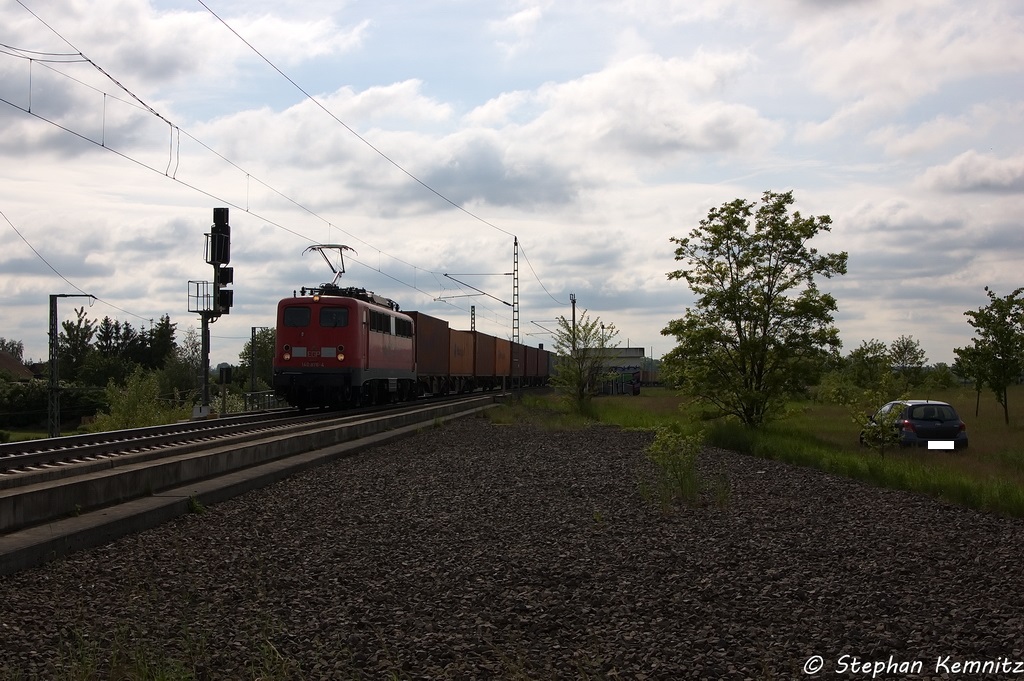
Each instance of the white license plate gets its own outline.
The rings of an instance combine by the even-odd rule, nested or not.
[[[928,449],[953,450],[955,449],[955,445],[954,441],[928,441]]]

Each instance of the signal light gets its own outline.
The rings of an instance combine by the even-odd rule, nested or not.
[[[217,305],[218,309],[221,314],[228,314],[233,302],[233,290],[229,289],[221,289],[217,291]]]
[[[226,207],[217,207],[213,209],[213,218],[214,224],[219,226],[228,224],[229,209]]]
[[[230,227],[228,223],[228,208],[223,207],[213,209],[214,221],[209,238],[208,263],[215,265],[227,265],[230,261]]]

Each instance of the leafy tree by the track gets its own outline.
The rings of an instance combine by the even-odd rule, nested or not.
[[[95,431],[107,431],[167,424],[189,417],[188,409],[164,398],[161,394],[157,375],[138,366],[122,386],[111,381],[106,390],[106,398],[109,405],[108,411],[99,413],[89,429]]]
[[[733,415],[748,427],[758,427],[782,413],[787,399],[803,392],[827,357],[842,345],[831,314],[837,309],[835,298],[819,290],[814,278],[846,274],[847,253],[820,254],[807,243],[821,231],[830,231],[831,220],[827,215],[806,217],[789,211],[794,201],[792,192],[778,193],[764,192],[760,207],[741,198],[712,209],[687,238],[671,238],[677,245],[675,260],[686,262],[686,268],[668,273],[670,279],[684,279],[699,300],[682,318],[672,321],[661,333],[674,336],[679,344],[667,357],[687,392],[713,406],[717,415]]]
[[[159,369],[173,356],[177,348],[177,344],[175,339],[177,324],[171,323],[169,315],[165,314],[160,317],[159,322],[147,331],[148,345],[148,357],[144,365],[150,368]]]
[[[255,346],[252,338],[246,341],[239,355],[239,365],[233,381],[247,391],[251,388],[253,357],[253,350],[255,348],[256,390],[266,390],[272,385],[273,375],[273,360],[276,342],[276,330],[272,328],[264,328],[257,331],[255,337]]]
[[[554,373],[549,382],[558,392],[565,396],[576,410],[584,412],[590,399],[596,394],[604,377],[606,357],[606,349],[618,347],[618,342],[612,342],[619,332],[613,324],[603,325],[599,317],[591,318],[584,309],[578,316],[574,327],[572,320],[562,316],[558,317],[554,338],[555,365]]]
[[[993,392],[998,402],[1003,407],[1005,424],[1009,424],[1008,396],[1008,386],[1018,380],[1024,371],[1024,287],[1016,289],[1005,297],[999,297],[988,287],[984,287],[990,303],[975,310],[968,310],[964,314],[970,318],[968,323],[975,329],[976,335],[973,339],[973,350],[958,348],[954,350],[959,360],[973,368],[974,372]]]
[[[185,332],[182,340],[176,347],[171,356],[167,358],[162,369],[157,372],[160,395],[165,398],[173,398],[177,404],[191,406],[201,390],[202,358],[202,345],[200,332],[193,327],[188,327]]]
[[[81,369],[85,362],[88,354],[92,349],[91,345],[93,340],[96,328],[96,322],[87,318],[84,307],[75,308],[76,320],[66,320],[62,323],[58,338],[59,358],[59,375],[62,380],[77,380]]]

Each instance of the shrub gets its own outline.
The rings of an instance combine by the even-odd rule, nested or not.
[[[662,510],[666,511],[677,501],[693,505],[698,501],[701,488],[701,483],[696,467],[696,459],[703,446],[704,438],[702,433],[692,434],[685,433],[678,425],[668,426],[662,426],[655,429],[655,438],[647,452],[647,459],[653,464],[656,476],[653,493],[647,488],[647,496],[654,496],[661,506]]]
[[[186,407],[176,407],[161,400],[158,380],[155,374],[137,367],[123,387],[111,381],[106,388],[106,394],[110,405],[109,412],[100,413],[89,427],[91,431],[96,432],[135,428],[172,423],[189,417],[191,411]]]

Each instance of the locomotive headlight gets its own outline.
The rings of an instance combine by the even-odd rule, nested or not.
[[[320,300],[320,296],[319,294],[315,294],[313,297],[313,301],[314,303],[318,303]]]
[[[345,349],[343,345],[339,345],[337,348],[337,354],[336,352],[337,360],[339,361],[343,361],[345,357],[344,353],[344,349]]]
[[[283,358],[286,362],[292,358],[291,347],[290,345],[284,345],[283,350]]]

